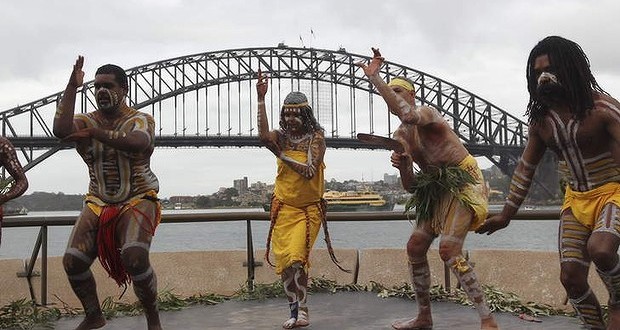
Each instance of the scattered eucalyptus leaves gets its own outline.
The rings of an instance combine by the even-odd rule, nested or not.
[[[84,313],[81,309],[71,308],[58,297],[55,297],[62,303],[62,307],[54,307],[36,306],[31,301],[24,299],[12,302],[0,309],[0,329],[13,329],[54,328],[53,322],[62,317],[74,316]],[[170,311],[179,310],[194,305],[214,305],[229,300],[261,300],[273,298],[284,298],[285,295],[281,281],[268,284],[255,284],[252,291],[247,285],[242,286],[235,294],[229,296],[207,293],[195,295],[184,298],[167,289],[162,291],[158,294],[158,302],[160,311]],[[574,313],[568,313],[548,305],[531,302],[524,303],[513,293],[508,293],[489,286],[483,286],[486,298],[491,310],[516,314],[524,313],[531,316],[550,315],[557,315],[574,316]],[[376,282],[372,282],[367,286],[355,284],[339,284],[334,281],[323,278],[312,278],[308,290],[312,293],[365,292],[372,292],[383,298],[402,298],[414,300],[415,296],[413,288],[408,284],[388,288]],[[140,315],[144,312],[139,302],[131,303],[120,302],[111,297],[107,297],[101,304],[105,318]],[[449,301],[465,305],[471,305],[464,292],[459,289],[452,289],[450,293],[441,286],[432,286],[430,292],[432,301]]]

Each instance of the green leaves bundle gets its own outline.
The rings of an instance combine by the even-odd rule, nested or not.
[[[454,196],[464,205],[474,205],[476,204],[468,195],[463,192],[463,187],[469,184],[477,184],[478,182],[474,176],[460,167],[456,166],[450,166],[448,167],[432,167],[428,170],[424,172],[418,172],[415,176],[415,181],[412,188],[412,194],[405,206],[405,213],[410,214],[415,210],[418,226],[422,223],[431,219],[434,213],[435,208],[443,196],[448,193]]]

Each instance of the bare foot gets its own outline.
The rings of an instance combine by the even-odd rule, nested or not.
[[[295,328],[297,319],[293,318],[289,318],[289,319],[285,321],[282,325],[283,328],[286,329],[291,329]]]
[[[490,330],[499,329],[499,328],[493,316],[489,316],[491,317],[481,319],[481,330]]]
[[[295,324],[295,327],[305,327],[309,325],[309,317],[308,312],[300,308],[299,314]]]
[[[419,318],[411,319],[397,320],[392,323],[392,328],[400,330],[428,330],[432,329],[432,319],[425,319],[418,317]]]
[[[87,316],[84,319],[78,326],[75,330],[82,330],[97,329],[103,327],[106,323],[106,321],[102,314],[95,314],[97,315]]]

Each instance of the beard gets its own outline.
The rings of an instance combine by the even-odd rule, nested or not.
[[[97,91],[96,100],[98,109],[106,113],[111,113],[115,112],[118,108],[120,104],[120,98],[117,93],[105,88],[103,88]]]
[[[549,106],[558,105],[566,103],[566,91],[564,87],[558,83],[552,82],[547,82],[538,85],[536,90],[538,99],[543,103]]]

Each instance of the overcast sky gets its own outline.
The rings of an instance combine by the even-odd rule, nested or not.
[[[0,39],[3,43],[0,59],[0,111],[58,92],[64,88],[72,65],[78,53],[85,56],[86,80],[94,79],[94,69],[105,63],[114,63],[127,68],[178,56],[235,48],[268,47],[283,42],[290,46],[302,46],[336,50],[341,46],[353,53],[371,56],[370,47],[379,47],[386,59],[439,77],[473,93],[522,118],[527,102],[525,67],[529,51],[541,39],[549,35],[559,35],[578,42],[589,57],[593,71],[600,85],[615,97],[620,96],[620,19],[620,0],[591,1],[562,0],[552,1],[421,1],[415,0],[385,1],[237,1],[130,0],[118,1],[66,1],[4,1],[0,13]],[[265,149],[204,149],[156,149],[151,164],[160,181],[160,196],[209,194],[224,186],[232,186],[232,180],[245,176],[251,181],[274,182],[275,158]],[[87,188],[87,170],[73,149],[58,153],[28,172],[30,187],[27,194],[37,191],[75,193],[84,193]],[[395,174],[396,170],[390,167],[388,151],[340,151],[328,149],[326,156],[326,179],[375,181],[383,178],[383,173]],[[251,164],[239,162],[248,155],[253,159]]]

